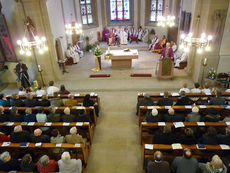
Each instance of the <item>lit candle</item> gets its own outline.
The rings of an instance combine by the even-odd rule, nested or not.
[[[41,71],[41,67],[42,66],[38,65],[38,71]]]
[[[206,66],[207,64],[207,58],[204,58],[203,65]]]

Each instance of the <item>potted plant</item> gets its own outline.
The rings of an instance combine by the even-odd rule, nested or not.
[[[93,45],[90,44],[86,46],[86,51],[92,52],[90,51],[93,49]]]
[[[93,53],[95,56],[95,60],[96,68],[92,70],[96,71],[100,71],[101,69],[101,56],[103,53],[100,47],[98,46],[97,46],[94,51]]]

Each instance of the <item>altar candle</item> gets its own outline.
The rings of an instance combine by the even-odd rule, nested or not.
[[[41,67],[42,66],[38,65],[38,71],[41,71]]]
[[[110,53],[110,45],[108,48],[108,53]]]
[[[207,58],[205,58],[203,64],[205,67],[207,64]]]

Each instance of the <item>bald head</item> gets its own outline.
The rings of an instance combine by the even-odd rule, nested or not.
[[[170,108],[168,111],[169,115],[174,115],[175,112],[173,108]]]
[[[42,132],[42,130],[38,128],[39,129],[35,129],[34,131],[34,135],[37,136],[41,136]]]

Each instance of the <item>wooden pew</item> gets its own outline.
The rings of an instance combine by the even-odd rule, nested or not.
[[[3,122],[5,123],[0,123],[0,127],[14,127],[18,125],[21,125],[23,127],[29,127],[31,133],[33,130],[39,127],[48,127],[62,129],[60,130],[64,129],[66,131],[67,129],[69,134],[69,128],[73,127],[77,127],[79,133],[83,136],[87,136],[88,141],[92,144],[92,142],[94,131],[92,127],[90,126],[89,122],[71,122],[67,124],[64,122],[54,122],[49,126],[46,125],[46,122],[37,122],[33,123],[33,122],[28,123],[24,122]],[[88,130],[85,130],[86,129]]]
[[[1,152],[8,151],[11,153],[10,151],[16,151],[20,152],[20,150],[25,149],[31,149],[35,151],[42,149],[46,150],[47,149],[59,148],[64,149],[68,149],[75,150],[82,156],[81,160],[82,160],[84,166],[88,165],[87,164],[88,156],[88,152],[86,148],[83,144],[74,144],[62,143],[61,146],[59,146],[53,143],[42,143],[41,146],[36,146],[36,143],[29,143],[29,145],[24,147],[20,147],[21,143],[14,143],[6,142],[4,143],[0,143],[0,148]],[[4,144],[8,144],[6,143],[10,144],[8,146],[4,146]]]
[[[215,93],[211,93],[211,96],[210,94],[200,93],[187,93],[186,96],[189,97],[199,97],[197,98],[204,97],[215,97],[216,95]],[[151,98],[156,101],[157,101],[165,96],[164,95],[163,93],[153,93],[155,94],[150,94],[150,98]],[[169,98],[173,99],[173,101],[175,101],[179,98],[177,97],[180,97],[179,93],[175,92],[171,92],[173,93],[169,93]],[[137,102],[139,102],[144,96],[144,94],[143,93],[139,93],[137,98]],[[230,92],[223,92],[222,95],[222,97],[230,97]]]
[[[197,122],[199,123],[195,122],[183,122],[184,126],[183,128],[190,127],[211,127],[209,126],[216,127],[225,127],[230,125],[230,122]],[[150,128],[158,128],[163,127],[162,125],[157,122],[141,122],[141,128],[140,126],[141,134],[141,144],[143,144],[143,138],[145,137],[144,133],[145,133],[146,131],[147,133]],[[164,122],[166,126],[167,125],[172,126],[173,128],[174,124],[173,122]],[[204,123],[204,125],[199,124],[201,123]]]
[[[146,112],[149,111],[149,112],[154,108],[155,108],[159,111],[166,111],[171,107],[176,111],[191,111],[191,110],[193,106],[194,105],[190,106],[189,105],[187,106],[140,106],[138,116],[139,122],[139,126],[144,119],[146,115],[144,115],[143,116],[142,111]],[[230,110],[230,106],[222,107],[224,106],[214,105],[196,105],[200,110],[201,111],[205,111],[209,108],[214,108],[218,110],[223,110],[229,112]]]
[[[221,145],[204,145],[206,149],[198,149],[196,145],[186,145],[180,144],[182,145],[182,149],[179,149],[173,150],[172,145],[156,144],[143,144],[142,147],[143,169],[144,167],[144,163],[146,158],[148,157],[153,158],[153,155],[155,151],[159,150],[163,152],[170,152],[170,154],[166,153],[165,155],[164,153],[164,160],[169,160],[168,157],[171,157],[171,161],[175,156],[182,156],[182,152],[178,152],[186,148],[188,148],[192,150],[193,152],[193,156],[197,158],[203,158],[204,156],[209,158],[209,160],[214,153],[216,154],[220,153],[225,153],[230,151],[230,149],[223,149],[219,146]],[[229,147],[230,147],[230,146],[226,145]],[[177,152],[172,152],[175,151]]]
[[[92,105],[92,107],[74,106],[76,107],[71,107],[70,109],[72,113],[77,111],[78,110],[85,109],[87,113],[87,114],[89,117],[94,126],[96,126],[97,118],[96,114],[95,109]],[[56,107],[56,112],[59,113],[63,113],[63,112],[66,107]],[[18,111],[21,112],[21,111],[25,111],[28,107],[18,107]],[[11,109],[11,107],[4,107],[6,113],[8,110],[8,113]],[[36,111],[37,108],[35,107],[29,107],[33,110],[31,111]],[[48,107],[42,107],[44,111],[48,111]]]

